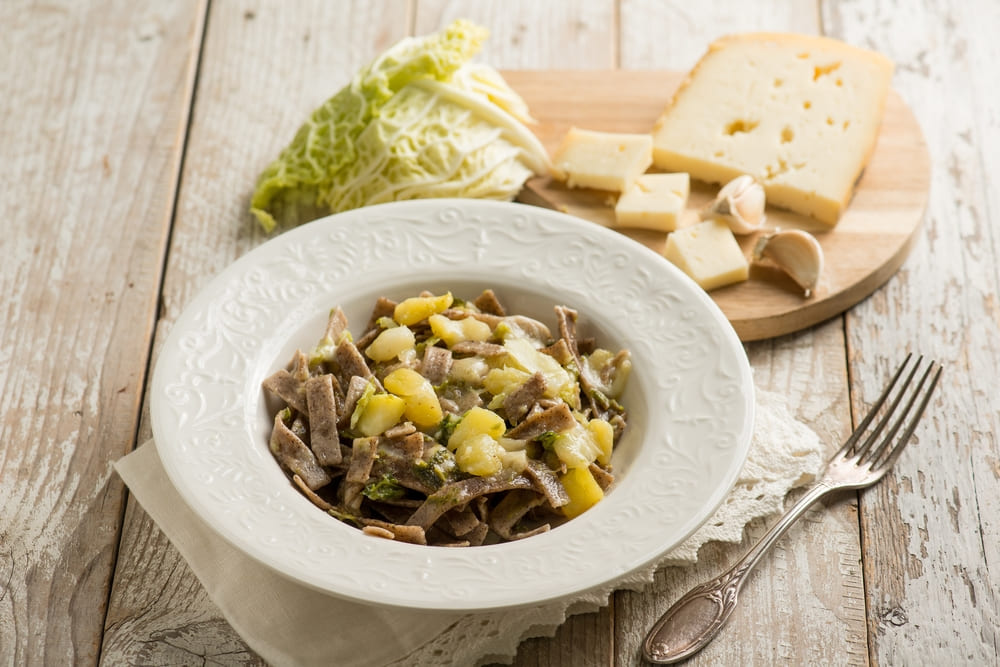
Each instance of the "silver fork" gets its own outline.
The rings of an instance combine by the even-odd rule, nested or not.
[[[720,576],[694,588],[676,602],[649,631],[643,644],[643,658],[654,664],[671,664],[688,658],[706,646],[726,623],[737,604],[739,592],[748,575],[766,552],[809,507],[828,494],[839,490],[864,488],[880,480],[895,463],[912,435],[939,379],[942,367],[931,360],[915,382],[924,360],[919,355],[913,364],[913,354],[906,358],[869,412],[837,453],[832,457],[819,481],[800,498],[742,559]]]

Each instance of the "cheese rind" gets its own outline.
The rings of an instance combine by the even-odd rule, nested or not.
[[[627,190],[634,182],[652,163],[652,136],[647,134],[612,133],[591,131],[572,127],[565,136],[553,159],[553,167],[556,178],[565,181],[569,187],[583,187],[620,192]]]
[[[615,206],[615,214],[616,224],[621,227],[640,228],[669,232],[677,229],[679,220],[688,199],[690,188],[690,181],[688,173],[678,173],[662,174],[656,173],[639,176],[634,185],[621,195]]]
[[[758,178],[765,186],[768,203],[807,215],[831,225],[836,224],[851,198],[855,184],[874,150],[894,65],[882,55],[828,38],[785,34],[757,33],[725,37],[713,43],[680,87],[654,127],[654,165],[667,171],[688,171],[694,179],[722,184],[746,172]]]
[[[721,220],[713,219],[670,233],[664,253],[665,257],[688,275],[706,291],[747,279],[749,274],[749,265],[728,225]]]

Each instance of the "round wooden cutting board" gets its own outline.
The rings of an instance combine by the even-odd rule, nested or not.
[[[744,341],[759,340],[797,331],[840,314],[872,293],[895,273],[905,259],[921,225],[927,203],[930,178],[930,157],[916,118],[895,91],[890,91],[876,148],[842,220],[832,228],[803,216],[768,206],[766,227],[797,228],[812,232],[823,247],[825,262],[821,283],[811,298],[803,298],[801,290],[780,271],[752,265],[749,280],[709,292]],[[531,128],[552,154],[571,125],[593,130],[620,132],[649,132],[684,75],[676,72],[615,70],[611,71],[504,71],[505,80],[524,98],[538,123]],[[553,208],[613,228],[613,193],[569,188],[542,176],[528,181],[518,201]],[[685,223],[697,221],[697,211],[714,197],[719,187],[693,182]],[[662,254],[667,234],[642,230],[619,230]],[[748,258],[758,235],[737,237]]]

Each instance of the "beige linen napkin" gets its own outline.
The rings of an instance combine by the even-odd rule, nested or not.
[[[573,599],[510,612],[460,613],[413,611],[366,605],[326,595],[288,580],[241,553],[220,537],[187,507],[168,479],[151,440],[114,464],[134,496],[182,555],[230,624],[259,655],[276,667],[322,665],[408,665],[465,665],[511,661],[519,643],[532,636],[551,635],[568,616],[596,609],[607,603],[608,595],[617,588],[639,589],[651,582],[657,567],[695,563],[699,547],[709,541],[739,542],[747,521],[779,511],[787,491],[814,478],[823,462],[822,447],[816,435],[789,413],[781,396],[758,390],[755,431],[748,459],[730,495],[712,518],[693,536],[658,563]]]

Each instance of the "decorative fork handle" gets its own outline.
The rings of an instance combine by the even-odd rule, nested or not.
[[[672,605],[649,631],[643,644],[643,652],[645,660],[657,664],[671,664],[685,659],[699,651],[713,639],[729,618],[736,606],[740,590],[747,577],[763,556],[785,532],[794,523],[816,502],[829,493],[844,487],[822,480],[808,490],[754,546],[739,561],[723,574],[694,588]]]

